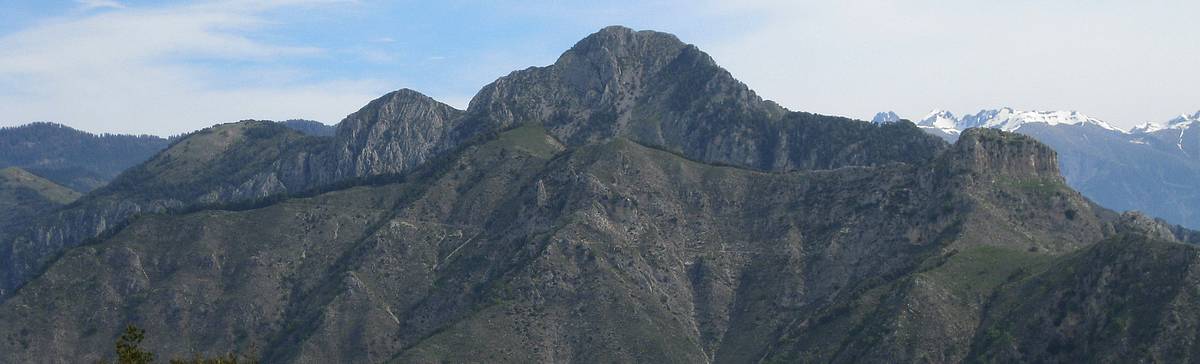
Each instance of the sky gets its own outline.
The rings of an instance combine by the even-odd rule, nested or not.
[[[92,0],[0,0],[0,127],[47,120],[94,132],[171,135],[243,119],[312,119],[332,125],[381,94],[408,87],[462,109],[482,86],[514,70],[550,64],[575,42],[609,24],[670,32],[708,52],[716,61],[763,96],[793,110],[869,119],[875,112],[893,110],[905,118],[919,118],[932,109],[946,109],[961,114],[1005,106],[1029,110],[1077,110],[1123,128],[1149,121],[1161,121],[1200,109],[1200,35],[1194,19],[1200,8],[1198,1],[1022,0],[891,0],[836,1],[778,0],[507,1],[241,0],[188,1]]]

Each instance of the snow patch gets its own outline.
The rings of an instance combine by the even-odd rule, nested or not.
[[[1124,133],[1124,131],[1098,119],[1088,116],[1077,111],[1023,111],[1006,107],[995,110],[983,110],[976,114],[965,116],[957,126],[961,129],[980,127],[994,128],[1012,132],[1027,124],[1039,123],[1050,125],[1091,125],[1114,131]]]
[[[943,110],[933,110],[926,116],[919,121],[917,125],[923,128],[932,129],[937,129],[943,132],[951,134],[958,134],[963,130],[957,127],[961,120],[951,112]]]

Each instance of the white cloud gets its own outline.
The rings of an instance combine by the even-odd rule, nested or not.
[[[113,0],[75,0],[81,10],[86,11],[97,9],[107,8],[120,9],[125,8],[125,5]]]
[[[314,47],[274,44],[249,38],[246,34],[270,25],[261,12],[284,6],[316,6],[330,1],[226,1],[147,9],[127,8],[69,18],[53,19],[0,38],[0,110],[4,110],[2,123],[11,125],[34,121],[55,121],[93,131],[174,134],[218,123],[250,118],[281,119],[303,117],[334,123],[383,91],[385,86],[370,80],[307,81],[304,70],[240,71],[229,68],[207,68],[192,59],[270,64],[284,58],[321,56],[327,51]],[[104,1],[89,1],[84,6],[108,7]]]

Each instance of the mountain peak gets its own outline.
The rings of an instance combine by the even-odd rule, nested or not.
[[[902,119],[894,112],[892,111],[885,112],[880,112],[875,115],[871,121],[876,124],[884,124],[897,122]]]
[[[594,46],[624,46],[633,44],[639,41],[645,42],[647,41],[660,42],[663,44],[674,44],[680,47],[688,45],[673,34],[649,30],[634,30],[625,26],[615,25],[611,25],[603,28],[596,32],[589,35],[582,39],[573,46],[572,50]]]
[[[1130,133],[1153,133],[1153,132],[1165,129],[1165,128],[1162,124],[1155,122],[1146,122],[1130,129]]]
[[[1032,110],[1028,111],[1014,109],[1010,107],[1003,107],[998,109],[982,110],[977,114],[964,116],[957,126],[959,130],[979,127],[1000,129],[1006,131],[1014,131],[1023,126],[1030,123],[1053,125],[1090,125],[1114,131],[1122,131],[1103,121],[1076,111],[1040,111]]]
[[[1193,123],[1200,122],[1200,110],[1190,115],[1186,114],[1182,114],[1175,118],[1168,121],[1168,127],[1174,127]]]
[[[372,101],[358,111],[348,116],[337,126],[336,134],[337,174],[343,176],[357,176],[403,172],[453,144],[451,134],[459,122],[459,117],[463,112],[414,90],[405,88],[387,94]]]
[[[917,125],[926,128],[934,128],[939,129],[945,132],[956,134],[961,131],[957,127],[961,120],[951,112],[946,110],[936,109],[933,110],[918,122]]]
[[[1131,133],[1139,133],[1143,134],[1148,133],[1152,133],[1163,130],[1170,129],[1185,129],[1195,123],[1200,123],[1200,110],[1190,115],[1185,113],[1171,119],[1164,123],[1158,122],[1147,122],[1135,127],[1130,130]]]
[[[580,40],[570,49],[563,53],[555,63],[556,68],[573,68],[577,67],[596,68],[602,71],[617,71],[618,75],[625,73],[617,70],[647,73],[664,67],[667,63],[677,58],[681,51],[690,48],[699,52],[695,47],[683,42],[672,34],[646,30],[638,31],[622,26],[609,26]],[[716,65],[709,57],[707,63]]]

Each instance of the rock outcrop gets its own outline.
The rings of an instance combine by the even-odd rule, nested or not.
[[[1028,138],[1000,131],[969,131],[952,147],[904,122],[880,124],[788,111],[760,99],[694,48],[668,35],[617,27],[586,38],[551,66],[519,71],[483,89],[466,111],[458,111],[408,90],[391,93],[343,121],[334,138],[311,138],[269,123],[251,121],[219,127],[188,137],[89,200],[170,202],[185,210],[127,219],[84,246],[59,245],[40,253],[46,269],[28,271],[25,284],[0,305],[0,362],[100,360],[121,326],[134,322],[151,333],[145,345],[167,358],[257,348],[266,362],[756,362],[952,362],[986,360],[1190,361],[1199,323],[1191,310],[1200,248],[1179,243],[1194,233],[1176,229],[1174,242],[1158,229],[1096,206],[1063,184],[1054,151]],[[1162,314],[1121,306],[1141,299]],[[1133,277],[1144,273],[1158,280],[1141,286]]]
[[[307,136],[273,122],[251,120],[220,125],[180,138],[162,153],[64,211],[40,219],[32,228],[0,235],[0,259],[9,263],[0,268],[0,301],[64,249],[78,245],[137,214],[214,205],[243,203],[287,193],[302,193],[359,179],[403,174],[425,162],[472,141],[525,125],[540,125],[556,139],[573,147],[622,137],[701,161],[771,171],[789,171],[877,165],[897,162],[915,164],[930,160],[946,145],[905,122],[880,126],[848,119],[788,111],[769,101],[764,101],[698,49],[664,33],[609,27],[579,42],[553,65],[514,72],[483,88],[463,112],[411,90],[401,90],[382,96],[340,122],[332,139]]]

